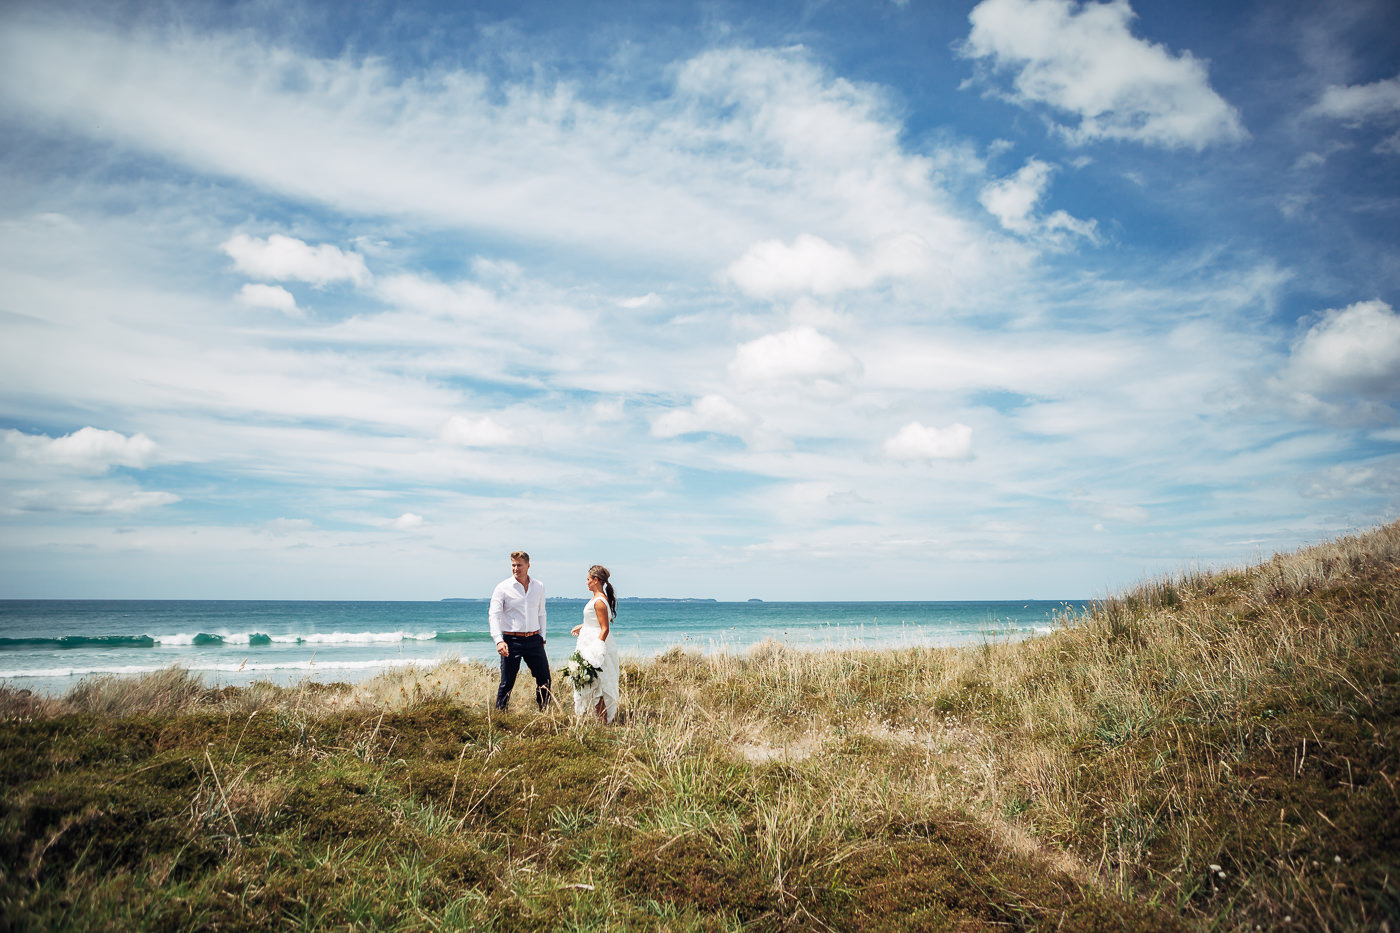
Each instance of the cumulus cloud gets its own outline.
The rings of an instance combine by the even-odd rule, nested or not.
[[[1362,122],[1370,118],[1400,113],[1400,74],[1396,77],[1363,85],[1340,86],[1336,85],[1329,86],[1309,111],[1313,114],[1351,122]]]
[[[5,463],[5,483],[0,483],[0,511],[13,513],[34,512],[63,512],[92,515],[129,513],[179,502],[180,496],[168,492],[143,490],[122,478],[86,479],[79,477],[104,474],[115,467],[145,468],[155,456],[156,446],[145,434],[124,435],[116,431],[87,427],[57,438],[11,430],[0,431],[0,463]]]
[[[1293,388],[1321,396],[1350,394],[1386,402],[1400,398],[1400,317],[1391,306],[1381,300],[1371,300],[1328,311],[1294,343],[1284,379]]]
[[[1161,147],[1203,149],[1211,144],[1241,141],[1248,136],[1236,111],[1210,87],[1206,66],[1187,51],[1175,56],[1163,46],[1133,36],[1130,27],[1135,15],[1127,1],[1078,3],[1068,0],[985,0],[970,12],[971,31],[960,51],[967,57],[989,61],[993,67],[1015,72],[1011,99],[1021,104],[1041,103],[1078,117],[1078,124],[1060,127],[1067,139],[1076,145],[1103,139],[1132,141]]]
[[[730,367],[731,374],[742,382],[764,382],[787,381],[834,384],[849,379],[862,370],[859,361],[830,338],[807,326],[798,326],[787,331],[765,336],[739,346]]]
[[[439,439],[451,444],[473,447],[495,447],[509,445],[517,441],[517,433],[488,416],[473,417],[460,415],[452,415],[439,431]]]
[[[759,242],[750,247],[743,256],[728,267],[725,276],[747,294],[758,297],[768,297],[805,292],[830,294],[861,286],[869,279],[854,255],[848,248],[831,244],[819,237],[803,233],[790,245],[774,240]]]
[[[1061,209],[1046,217],[1036,215],[1036,207],[1043,198],[1054,170],[1053,166],[1037,159],[1031,159],[1013,175],[988,184],[981,190],[979,201],[998,221],[1005,229],[1023,236],[1039,236],[1052,242],[1062,241],[1069,236],[1077,236],[1092,240],[1096,239],[1096,222],[1076,219]]]
[[[943,429],[927,427],[916,421],[906,425],[895,435],[884,442],[885,454],[893,459],[903,461],[964,460],[972,458],[972,428],[957,422]]]
[[[651,431],[652,436],[666,438],[697,433],[710,433],[744,437],[751,432],[755,424],[755,419],[722,396],[712,393],[697,399],[689,406],[669,411],[652,420]]]
[[[301,311],[296,304],[295,297],[282,286],[249,283],[244,285],[236,297],[240,302],[251,307],[273,309],[292,316],[299,316]]]
[[[0,432],[4,444],[14,458],[34,463],[61,467],[87,473],[102,473],[117,465],[140,469],[145,467],[156,449],[154,442],[143,433],[127,436],[116,431],[100,429],[89,426],[62,437],[52,438],[46,435],[31,435],[15,430]]]
[[[861,257],[845,246],[833,244],[818,236],[802,233],[789,244],[777,240],[766,240],[751,245],[742,256],[727,267],[723,275],[748,295],[761,298],[787,297],[807,294],[826,296],[869,287],[883,280],[912,276],[933,267],[935,259],[931,246],[921,235],[907,231],[880,237]]]
[[[343,281],[362,286],[371,279],[362,255],[352,251],[346,252],[331,244],[312,246],[298,239],[278,234],[262,239],[239,233],[221,245],[221,249],[233,259],[237,269],[251,276],[266,279],[304,281],[320,287]]]
[[[1031,158],[1014,176],[991,183],[984,187],[979,197],[980,203],[997,218],[1003,227],[1017,233],[1029,233],[1035,228],[1031,216],[1036,205],[1043,195],[1053,168],[1046,163]]]

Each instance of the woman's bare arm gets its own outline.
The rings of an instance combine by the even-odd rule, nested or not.
[[[600,629],[600,640],[605,641],[609,633],[609,611],[605,598],[599,598],[594,604],[596,614]]]

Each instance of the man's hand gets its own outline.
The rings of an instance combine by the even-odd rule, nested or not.
[[[571,635],[578,636],[582,628],[582,624],[574,626],[571,630]]]
[[[501,641],[496,643],[496,649],[499,655],[503,658],[507,658],[509,655],[509,647],[505,641]]]

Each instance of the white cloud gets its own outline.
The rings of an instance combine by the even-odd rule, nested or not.
[[[849,247],[830,243],[820,237],[804,233],[796,237],[790,245],[778,240],[761,241],[750,246],[743,255],[725,268],[724,277],[752,297],[767,298],[813,295],[828,296],[851,290],[866,288],[885,280],[909,277],[934,270],[939,260],[928,241],[917,233],[905,231],[880,236],[862,256],[857,256]]]
[[[89,480],[76,476],[102,474],[119,465],[141,470],[151,462],[157,447],[144,433],[127,436],[115,431],[87,427],[58,438],[12,430],[0,431],[0,512],[17,513],[63,512],[94,515],[128,513],[181,501],[174,493],[143,490],[122,478]]]
[[[1400,399],[1400,316],[1385,301],[1371,300],[1328,311],[1294,343],[1284,378],[1291,387],[1319,395],[1352,394],[1385,402]]]
[[[1400,113],[1400,76],[1363,85],[1338,86],[1334,85],[1327,87],[1318,101],[1310,108],[1309,112],[1321,116],[1358,123],[1374,117]]]
[[[663,303],[661,298],[653,292],[650,292],[645,295],[627,298],[619,301],[619,305],[624,308],[631,309],[646,309],[658,307]]]
[[[88,426],[63,437],[51,438],[46,435],[31,435],[15,430],[0,431],[0,436],[15,458],[35,463],[63,467],[87,473],[102,473],[117,465],[140,469],[145,467],[156,449],[154,442],[143,433],[127,436],[115,431],[100,429]]]
[[[579,244],[596,254],[678,258],[704,268],[720,267],[757,240],[805,232],[865,245],[898,231],[913,231],[929,243],[944,273],[966,277],[980,270],[980,232],[960,219],[936,184],[938,173],[962,172],[961,144],[914,153],[904,149],[899,114],[880,87],[834,76],[803,49],[714,48],[666,70],[672,83],[655,95],[612,102],[542,78],[513,83],[482,72],[443,68],[405,77],[379,58],[312,58],[244,33],[172,35],[139,29],[105,31],[70,22],[50,25],[29,20],[0,31],[0,100],[40,122],[157,156],[195,171],[235,179],[302,204],[328,205],[348,215],[391,217],[530,239],[538,244]],[[357,268],[338,270],[341,277],[368,276]]]
[[[244,285],[236,297],[240,302],[251,307],[265,308],[280,311],[291,316],[301,316],[301,311],[296,304],[295,297],[287,290],[280,286],[250,283]]]
[[[1307,498],[1330,500],[1354,498],[1358,496],[1393,496],[1400,492],[1400,458],[1390,457],[1357,464],[1339,464],[1306,478],[1299,492]]]
[[[180,496],[166,492],[137,490],[123,485],[88,484],[76,486],[59,486],[20,490],[14,496],[10,510],[22,512],[67,512],[96,515],[107,514],[126,514],[146,509],[180,502]]]
[[[1080,144],[1102,139],[1134,141],[1149,145],[1200,150],[1212,144],[1238,142],[1247,136],[1237,112],[1210,87],[1206,67],[1187,51],[1175,56],[1162,46],[1133,36],[1129,27],[1135,15],[1127,1],[1076,3],[1071,0],[985,0],[970,12],[972,29],[961,50],[966,57],[990,60],[993,66],[1015,72],[1013,99],[1020,104],[1041,103],[1077,116],[1078,124],[1061,128],[1071,142]]]
[[[1034,225],[1031,217],[1036,205],[1043,196],[1053,169],[1050,165],[1032,158],[1013,176],[991,183],[984,187],[979,197],[980,203],[997,218],[1003,227],[1014,232],[1024,234],[1032,232]]]
[[[315,530],[315,524],[307,519],[296,519],[280,517],[264,523],[263,528],[269,533],[275,535],[284,535],[308,532]]]
[[[851,251],[845,247],[831,244],[816,236],[801,234],[790,246],[777,240],[759,242],[750,247],[743,256],[728,267],[724,275],[747,294],[758,297],[770,297],[803,293],[830,294],[867,285],[869,276]]]
[[[377,280],[373,290],[377,297],[392,306],[457,318],[485,318],[493,316],[502,310],[494,294],[476,283],[464,281],[449,284],[415,275],[391,275]]]
[[[1089,235],[1056,205],[1059,176],[1011,161],[998,223],[975,203],[992,152],[946,142],[964,127],[930,125],[923,98],[842,79],[803,50],[719,49],[623,83],[579,71],[576,89],[546,68],[520,81],[454,70],[461,59],[403,66],[352,56],[314,60],[251,33],[215,35],[35,28],[31,19],[0,40],[0,105],[37,138],[88,140],[115,159],[167,167],[94,195],[60,165],[34,198],[76,219],[60,236],[29,217],[0,216],[0,378],[14,418],[42,424],[136,425],[163,442],[152,460],[202,463],[171,489],[199,488],[200,513],[229,508],[224,526],[196,527],[181,508],[155,522],[14,521],[0,580],[21,578],[11,555],[52,565],[52,576],[92,574],[84,547],[109,564],[159,538],[170,562],[137,553],[124,567],[221,594],[249,582],[265,595],[333,593],[348,580],[364,597],[436,592],[502,527],[565,561],[598,544],[584,516],[631,528],[632,579],[655,595],[690,591],[697,566],[731,596],[860,597],[815,552],[848,554],[857,540],[908,553],[905,597],[1002,593],[1008,562],[980,575],[968,568],[1055,551],[1058,594],[1086,595],[1108,578],[1137,577],[1139,553],[1211,554],[1168,526],[1218,529],[1299,515],[1294,477],[1356,449],[1325,426],[1308,430],[1211,401],[1282,356],[1271,334],[1283,275],[1259,288],[1244,252],[1187,246],[1134,248],[1130,265],[1026,262],[1045,237]],[[230,296],[243,281],[277,295],[273,274],[228,279],[235,262],[213,248],[238,230],[295,232],[307,254],[326,241],[369,264],[355,294],[335,289],[293,335],[263,314],[229,318]],[[1071,489],[1090,489],[1106,503],[1152,503],[1153,532],[1115,541],[1112,559],[1078,549],[1091,516],[1072,512]],[[131,508],[171,501],[170,493],[26,491],[27,507]],[[0,464],[2,509],[41,467],[14,459]],[[336,527],[248,522],[244,489],[256,487],[263,515],[307,516]],[[780,580],[752,570],[746,547],[789,547]],[[1008,501],[1025,503],[1023,537],[982,533]],[[272,205],[293,227],[226,226]],[[1089,171],[1113,181],[1126,167],[1104,146]],[[1268,443],[1279,429],[1304,434],[1312,446],[1279,451]],[[233,569],[250,536],[275,558]],[[1179,208],[1220,181],[1207,161]],[[309,304],[309,265],[281,283]],[[388,532],[411,508],[434,516],[412,530]],[[1184,502],[1175,492],[1205,474],[1211,489]],[[803,440],[780,451],[763,447],[766,430]],[[936,484],[897,457],[944,466]],[[841,382],[840,404],[825,404],[813,385]],[[1143,516],[1126,504],[1107,511],[1112,523]],[[1198,340],[1181,345],[1182,322],[1199,321]],[[1138,165],[1149,188],[1160,159]],[[471,259],[461,251],[476,242],[493,255]],[[945,579],[924,574],[948,555]]]
[[[331,244],[312,246],[298,239],[278,234],[263,239],[238,234],[221,245],[221,249],[233,259],[237,269],[256,278],[302,281],[321,287],[344,280],[356,285],[364,285],[371,278],[362,256],[355,252],[346,252]]]
[[[626,415],[626,404],[624,399],[620,398],[601,399],[592,406],[591,415],[594,420],[603,423],[613,423],[622,421]]]
[[[1096,240],[1096,222],[1076,219],[1064,211],[1057,211],[1047,217],[1038,217],[1034,211],[1044,196],[1054,167],[1037,159],[1031,159],[1012,176],[990,183],[983,188],[979,197],[980,203],[994,216],[1005,229],[1023,236],[1039,236],[1051,242],[1064,239],[1065,234]]]
[[[517,432],[499,423],[489,416],[470,417],[461,415],[452,415],[442,427],[439,433],[440,439],[450,444],[473,447],[495,447],[511,445],[517,441]]]
[[[906,425],[895,435],[884,442],[884,450],[887,456],[900,461],[964,460],[972,457],[972,428],[957,422],[943,429],[927,427],[916,421]]]
[[[830,338],[808,326],[798,326],[784,332],[767,335],[739,346],[729,368],[732,375],[742,382],[763,382],[786,381],[832,383],[844,381],[858,374],[862,370],[859,361]]]
[[[406,512],[396,517],[390,518],[379,516],[344,516],[350,519],[371,527],[401,531],[406,531],[425,526],[425,518],[417,513]]]
[[[690,406],[666,412],[652,421],[651,434],[656,437],[667,438],[696,433],[712,433],[744,437],[749,434],[755,424],[754,418],[743,411],[723,396],[712,394],[696,399]]]
[[[1149,512],[1141,506],[1099,501],[1082,496],[1075,504],[1075,508],[1092,515],[1100,520],[1114,523],[1143,524],[1149,520]],[[1094,526],[1096,530],[1103,530],[1102,524]]]

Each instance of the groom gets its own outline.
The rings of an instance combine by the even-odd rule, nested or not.
[[[536,701],[542,711],[552,697],[550,668],[545,650],[546,618],[545,590],[542,582],[529,577],[529,555],[522,550],[510,554],[511,575],[495,587],[490,600],[489,617],[490,632],[500,658],[500,681],[495,705],[498,710],[506,710],[522,658],[536,681]]]

